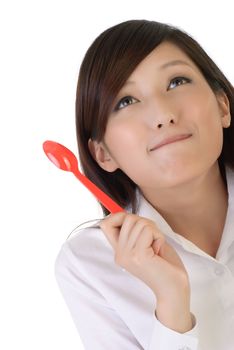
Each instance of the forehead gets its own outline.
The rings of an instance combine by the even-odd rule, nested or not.
[[[186,53],[175,44],[168,42],[164,42],[159,45],[146,56],[134,70],[130,77],[132,78],[136,75],[140,74],[144,71],[151,66],[153,66],[154,70],[158,70],[159,73],[165,71],[171,67],[176,66],[180,64],[182,67],[182,63],[186,68],[186,66],[191,68],[198,73],[201,73],[196,65],[189,57]]]

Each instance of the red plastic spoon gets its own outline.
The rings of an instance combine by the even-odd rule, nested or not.
[[[78,166],[78,161],[76,157],[69,149],[62,145],[56,142],[52,141],[45,141],[43,144],[43,148],[45,153],[52,163],[53,163],[59,168],[63,170],[72,172],[96,197],[111,213],[116,213],[125,210],[121,207],[93,183],[79,171]]]

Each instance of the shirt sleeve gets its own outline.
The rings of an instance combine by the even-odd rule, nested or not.
[[[195,316],[192,313],[193,327],[190,331],[184,333],[180,333],[173,330],[165,326],[155,317],[155,321],[151,339],[150,341],[148,350],[203,350],[199,347],[198,340],[198,327]]]
[[[110,350],[141,350],[203,350],[198,348],[197,327],[196,320],[194,316],[194,328],[188,332],[182,334],[166,327],[155,318],[151,336],[147,347],[143,348],[131,331],[103,296],[80,270],[78,265],[74,263],[71,253],[67,245],[64,244],[61,249],[55,261],[55,277],[64,300],[67,305],[80,337],[85,350]]]
[[[80,273],[77,266],[74,266],[69,257],[69,252],[66,246],[63,246],[58,255],[55,262],[55,276],[60,290],[74,322],[85,350],[110,350],[132,350],[143,349],[139,343],[126,325],[117,314],[110,306],[102,295],[89,283],[88,279]]]

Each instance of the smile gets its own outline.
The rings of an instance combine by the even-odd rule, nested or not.
[[[174,143],[176,142],[185,140],[192,136],[193,135],[185,135],[183,136],[178,137],[168,140],[167,140],[164,142],[156,146],[152,149],[151,150],[151,151],[156,150],[160,148],[169,144]]]

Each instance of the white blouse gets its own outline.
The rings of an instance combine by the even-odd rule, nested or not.
[[[215,259],[199,248],[193,243],[179,234],[175,233],[163,218],[146,200],[143,196],[138,196],[140,206],[137,214],[155,221],[158,227],[164,234],[168,243],[172,245],[181,258],[189,275],[191,291],[190,309],[195,318],[193,329],[185,333],[179,333],[165,326],[157,320],[155,313],[157,301],[151,289],[142,281],[115,264],[113,248],[100,228],[85,228],[77,232],[63,244],[55,262],[55,275],[59,288],[72,316],[85,349],[90,350],[134,350],[138,349],[153,350],[234,350],[234,171],[226,165],[226,174],[228,189],[228,211],[220,245]]]

